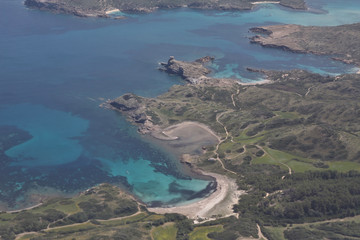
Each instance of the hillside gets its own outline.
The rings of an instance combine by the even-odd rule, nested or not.
[[[356,235],[345,229],[360,225],[357,217],[360,213],[360,194],[357,190],[360,186],[360,151],[359,124],[360,110],[360,76],[356,74],[347,74],[335,77],[318,75],[301,70],[283,71],[262,71],[269,81],[255,85],[240,84],[230,79],[214,79],[206,76],[206,71],[198,65],[201,59],[188,63],[171,58],[162,70],[173,74],[177,74],[189,82],[185,85],[174,86],[166,93],[154,99],[145,98],[128,93],[110,102],[111,106],[123,112],[145,134],[156,134],[164,128],[183,121],[196,121],[207,125],[221,137],[220,145],[206,147],[205,155],[187,158],[187,164],[210,171],[223,173],[236,178],[240,189],[246,190],[248,194],[240,197],[239,204],[234,207],[235,212],[240,213],[240,219],[261,224],[263,233],[270,239],[306,239],[310,235],[342,239]],[[209,234],[214,239],[234,239],[238,236],[236,220],[222,233]],[[345,218],[355,223],[341,225],[342,232],[337,234],[325,227],[330,219]],[[311,230],[304,227],[309,222],[315,223]],[[292,238],[293,233],[300,238]],[[196,76],[196,82],[192,76]]]
[[[359,143],[360,123],[360,107],[359,103],[360,95],[359,74],[345,75],[333,77],[310,73],[302,70],[296,70],[284,72],[272,71],[263,72],[272,83],[255,85],[243,85],[232,79],[216,79],[205,77],[206,73],[203,69],[196,67],[194,71],[184,64],[176,66],[182,69],[181,76],[191,83],[185,85],[173,86],[168,92],[154,99],[149,99],[138,96],[127,94],[113,101],[112,106],[123,111],[146,132],[151,131],[184,121],[198,121],[209,126],[221,136],[226,137],[223,124],[228,132],[227,140],[220,146],[220,150],[224,150],[224,158],[229,158],[233,153],[226,154],[226,150],[234,151],[235,146],[244,147],[248,144],[259,150],[263,148],[276,150],[292,154],[292,158],[299,158],[298,162],[306,163],[305,169],[316,169],[315,163],[322,161],[334,170],[333,163],[339,161],[359,162],[360,158],[360,153],[354,142]],[[172,68],[174,60],[170,58],[168,71],[172,73],[176,72]],[[191,73],[196,77],[183,76]],[[194,66],[198,66],[199,62],[193,62]],[[250,154],[252,158],[259,159],[254,155]]]

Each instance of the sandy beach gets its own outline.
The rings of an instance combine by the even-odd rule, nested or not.
[[[105,12],[107,13],[105,14],[110,14],[118,12],[120,12],[120,10],[118,9],[113,9]]]
[[[206,131],[206,132],[214,137],[219,139],[219,138],[207,125],[197,122],[190,121],[186,121],[175,125],[170,126],[164,129],[161,133],[165,136],[171,140],[177,140],[179,137],[179,135],[184,135],[184,133],[189,131],[192,132],[193,130],[200,129]],[[162,140],[168,140],[165,138],[159,138]],[[154,137],[158,137],[158,135],[154,134],[153,135]]]
[[[231,179],[226,176],[218,174],[212,173],[200,172],[205,175],[209,175],[215,178],[217,182],[217,187],[216,191],[206,198],[200,200],[196,202],[184,205],[171,207],[165,207],[149,208],[149,212],[150,211],[161,214],[170,213],[177,213],[182,214],[192,219],[210,219],[214,215],[219,215],[223,216],[234,215],[232,209],[232,205],[237,203],[239,196],[246,192],[237,190],[237,185],[235,180]]]
[[[245,83],[247,82],[238,82],[238,84],[246,86],[254,85],[269,84],[273,82],[273,81],[268,79],[264,79],[264,80],[253,82]]]
[[[151,133],[152,136],[157,139],[162,141],[162,145],[166,145],[173,152],[179,153],[180,155],[185,154],[196,154],[194,155],[202,154],[202,147],[207,146],[212,146],[217,144],[221,140],[209,127],[202,123],[189,121],[185,121],[178,124],[173,125],[159,131]]]
[[[273,82],[272,80],[268,79],[263,79],[258,81],[250,82],[242,82],[241,79],[227,78],[223,78],[215,79],[214,77],[214,80],[218,80],[222,83],[224,84],[228,83],[232,84],[235,83],[237,84],[246,86],[255,85],[269,84]]]
[[[210,219],[213,215],[224,216],[233,215],[232,205],[236,204],[240,195],[245,193],[242,191],[238,191],[235,180],[220,174],[205,172],[197,169],[195,170],[198,174],[210,176],[216,179],[217,187],[213,193],[207,197],[196,202],[178,206],[168,207],[161,207],[149,208],[149,211],[155,212],[160,214],[169,213],[177,213],[185,215],[192,219]],[[162,140],[177,151],[180,149],[183,155],[196,154],[200,154],[201,147],[207,145],[214,145],[220,141],[220,137],[215,133],[206,125],[198,122],[187,121],[174,125],[170,126],[157,133],[153,134],[155,138]]]
[[[257,2],[252,2],[251,4],[255,5],[262,4],[278,4],[281,2],[279,1],[261,1]]]

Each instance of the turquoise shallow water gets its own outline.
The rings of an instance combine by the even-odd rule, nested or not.
[[[121,115],[98,107],[106,99],[116,97],[127,92],[153,97],[165,91],[174,84],[183,84],[180,79],[157,71],[158,62],[167,60],[168,56],[173,55],[178,59],[191,60],[208,54],[217,58],[213,66],[215,76],[241,78],[245,81],[257,81],[263,76],[245,71],[247,67],[274,69],[285,69],[300,68],[323,74],[335,74],[357,71],[353,66],[334,61],[327,57],[303,54],[299,55],[272,49],[267,49],[249,43],[249,27],[281,23],[293,23],[307,25],[335,25],[360,22],[360,1],[348,0],[346,6],[340,1],[317,0],[309,2],[312,12],[293,11],[271,4],[263,5],[254,11],[238,12],[198,11],[183,9],[160,11],[149,14],[131,16],[125,20],[81,18],[25,9],[20,0],[1,0],[0,5],[0,138],[2,149],[0,153],[0,201],[16,208],[28,204],[29,193],[50,194],[49,189],[63,193],[73,193],[103,182],[122,184],[144,201],[155,204],[176,204],[206,195],[211,188],[208,181],[189,178],[174,164],[174,156],[144,140],[137,134],[136,128],[127,123]]]
[[[0,120],[0,125],[14,125],[28,132],[33,138],[21,144],[15,146],[6,151],[5,154],[15,160],[9,165],[31,166],[36,165],[52,165],[65,164],[73,161],[80,157],[83,149],[75,137],[80,136],[87,130],[89,124],[88,121],[64,112],[45,108],[41,105],[21,104],[1,108],[0,110],[2,117]]]

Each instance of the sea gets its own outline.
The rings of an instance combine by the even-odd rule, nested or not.
[[[0,211],[28,207],[46,197],[57,196],[72,196],[93,186],[105,182],[117,185],[129,192],[145,203],[155,206],[183,204],[207,196],[211,180],[187,174],[178,163],[177,156],[151,141],[139,135],[136,128],[119,113],[99,107],[101,103],[129,92],[148,97],[155,97],[165,92],[174,84],[185,84],[181,78],[158,71],[159,62],[167,61],[170,55],[182,60],[193,60],[207,55],[215,57],[212,76],[237,78],[244,82],[262,81],[263,75],[246,71],[246,67],[281,70],[298,68],[326,75],[358,72],[357,67],[332,60],[329,56],[317,56],[310,54],[299,54],[263,47],[250,43],[249,38],[254,35],[248,29],[252,27],[276,24],[292,24],[330,26],[360,22],[360,0],[308,0],[309,11],[292,10],[275,4],[261,4],[251,11],[226,12],[180,8],[172,10],[161,10],[146,14],[126,14],[126,19],[85,18],[30,9],[25,7],[22,0],[0,0]]]

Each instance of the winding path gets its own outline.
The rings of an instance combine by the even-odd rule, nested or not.
[[[16,213],[24,211],[33,209],[42,205],[43,205],[43,201],[41,201],[41,202],[35,205],[30,207],[24,208],[18,210],[6,211],[6,213]]]
[[[77,223],[66,225],[54,227],[50,227],[50,224],[48,225],[46,229],[42,229],[41,231],[51,231],[51,230],[64,228],[76,226],[84,224],[91,222],[92,219],[86,221],[85,222]],[[141,211],[139,204],[138,207],[138,211],[135,213],[131,215],[127,216],[112,218],[104,220],[99,219],[95,219],[96,221],[103,222],[111,221],[115,220],[119,220],[129,218],[140,214],[144,212]],[[37,234],[40,232],[22,232],[24,233],[17,234],[15,240],[18,239],[19,239],[24,236],[30,234]],[[62,220],[61,218],[60,220]],[[57,222],[56,220],[55,222]],[[68,215],[69,217],[69,214]]]
[[[305,95],[305,97],[308,95],[313,87],[314,86],[310,87],[309,87]]]
[[[280,162],[278,162],[288,168],[289,172],[288,172],[290,176],[292,174],[292,170],[287,164]],[[285,175],[281,177],[283,178],[281,179],[283,179],[287,176]]]
[[[268,153],[264,148],[259,145],[256,145],[256,147],[257,147],[263,151],[265,153],[273,160],[276,162],[277,162],[288,168],[289,171],[288,172],[290,176],[292,173],[292,169],[286,164],[279,161],[278,161],[271,156],[272,155]],[[282,181],[286,176],[285,174],[283,177],[282,175]]]
[[[238,95],[240,92],[239,88],[237,91],[237,92],[231,95],[232,103],[234,107],[236,107],[236,103],[234,99],[234,95]]]
[[[233,111],[234,110],[230,110],[223,112],[218,115],[217,114],[216,121],[224,128],[226,135],[226,137],[224,139],[220,140],[218,144],[217,143],[216,147],[214,151],[215,156],[216,154],[216,160],[219,161],[223,169],[227,171],[236,175],[237,175],[237,173],[231,170],[227,169],[222,161],[219,156],[218,151],[220,145],[228,139],[230,135],[226,127],[223,123],[221,123],[219,119],[225,114]]]
[[[262,240],[267,240],[267,238],[263,235],[260,227],[258,223],[257,225],[258,233],[259,239],[258,237],[259,240],[264,239]]]

